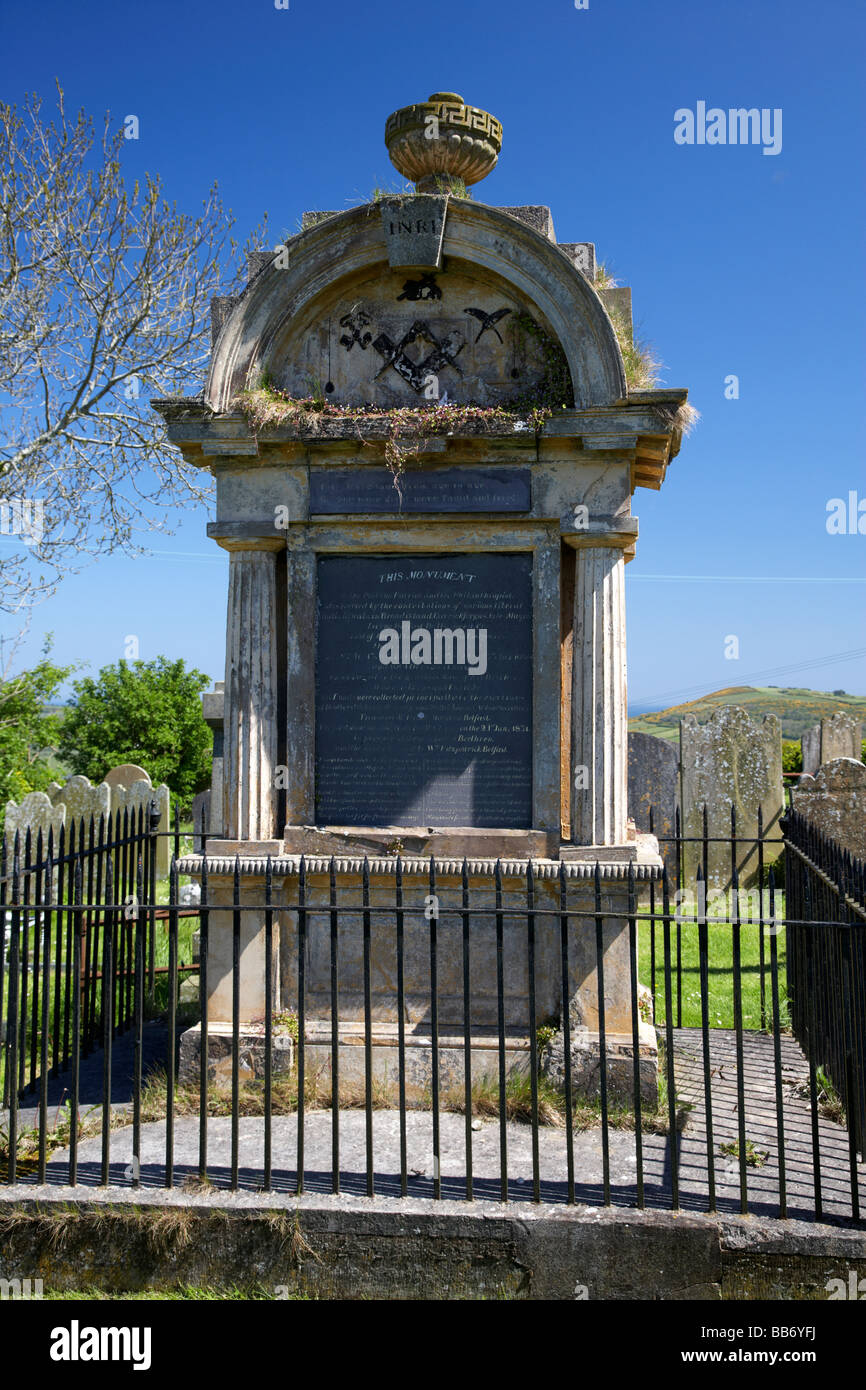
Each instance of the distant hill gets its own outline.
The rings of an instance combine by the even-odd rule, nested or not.
[[[866,696],[830,693],[801,688],[735,686],[723,689],[695,700],[671,707],[667,710],[637,715],[629,719],[629,730],[649,733],[662,738],[677,739],[681,719],[687,714],[693,714],[699,723],[706,722],[715,710],[726,705],[742,706],[757,723],[766,714],[776,714],[780,719],[783,739],[799,739],[804,730],[819,722],[821,718],[842,711],[866,722]]]

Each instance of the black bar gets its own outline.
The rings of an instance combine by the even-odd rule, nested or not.
[[[538,1051],[536,995],[536,925],[534,870],[531,858],[527,863],[526,878],[528,974],[529,1037],[530,1045],[531,1144],[532,1148],[533,1202],[540,1202],[539,1124],[538,1101]]]
[[[102,1156],[100,1185],[108,1186],[110,1177],[112,1048],[114,1023],[115,988],[114,973],[114,908],[107,908],[103,920],[103,948],[101,1000],[103,1047],[102,1144]],[[106,864],[105,887],[106,902],[111,905],[114,895],[114,873],[110,856]]]
[[[233,882],[232,968],[232,1051],[231,1140],[231,1174],[230,1183],[233,1190],[237,1188],[239,1175],[239,1076],[240,952],[241,930],[240,887],[240,863],[237,855],[235,859]]]
[[[83,913],[79,911],[74,914],[73,936],[74,954],[72,965],[72,1037],[69,1166],[69,1186],[77,1186],[81,1037],[81,955],[83,920]],[[74,865],[74,905],[81,907],[83,890],[82,864],[80,857]]]
[[[566,866],[561,860],[559,873],[560,895],[561,1006],[564,1058],[565,1113],[567,1164],[568,1204],[575,1204],[575,1195],[573,1112],[573,1098],[570,1018],[571,1000],[571,991],[569,961],[569,930]]]
[[[464,1096],[465,1116],[466,1200],[473,1200],[472,1123],[472,1072],[471,1049],[470,986],[470,926],[468,865],[465,856],[462,866],[462,940],[464,1043]]]
[[[634,865],[630,860],[628,875],[628,917],[633,1063],[633,1092],[635,1132],[636,1182],[636,1204],[639,1209],[644,1207],[641,1073],[639,1025],[637,943],[636,900]]]
[[[263,1186],[265,1191],[270,1191],[272,1179],[272,1085],[273,1063],[273,1015],[274,997],[273,974],[273,920],[272,897],[272,860],[269,854],[266,861],[265,890],[265,1000],[264,1043],[265,1047],[264,1068],[264,1110],[263,1125],[264,1161]]]
[[[773,1020],[773,1040],[778,1161],[779,1169],[779,1218],[787,1217],[786,1170],[784,1128],[784,1111],[782,1081],[781,1034],[777,934],[778,929],[775,919],[775,884],[774,873],[772,865],[769,872],[769,884],[771,928],[770,947],[771,990]]]
[[[339,1055],[339,919],[338,915],[335,860],[333,854],[330,859],[329,872],[330,957],[331,1013],[331,1078],[332,1142],[332,1189],[335,1194],[340,1192],[340,1078]]]
[[[172,859],[169,877],[168,960],[168,1001],[166,1074],[167,1078],[165,1186],[170,1189],[174,1184],[175,1063],[177,1020],[178,967],[178,882],[177,861]],[[153,949],[155,919],[149,915],[150,944]],[[149,989],[153,990],[155,976],[153,972],[153,954],[151,949]]]
[[[604,1205],[610,1205],[610,1151],[608,1101],[608,1085],[606,1051],[606,1041],[603,926],[600,865],[597,859],[594,874],[596,965],[598,1008],[598,1039],[600,1067],[599,1071],[602,1136],[603,1181]]]
[[[399,852],[396,857],[395,875],[397,977],[398,1072],[398,1083],[401,1195],[405,1197],[408,1193],[408,1174],[406,1100],[405,1014],[405,952],[402,863]]]
[[[367,1195],[372,1197],[374,1192],[373,1114],[372,1109],[372,1041],[371,966],[371,929],[369,864],[366,855],[363,863],[362,886],[363,975],[364,1007],[365,1123],[365,1142]]]
[[[499,1129],[500,1151],[500,1196],[503,1203],[508,1202],[507,1149],[507,1111],[506,1078],[504,990],[504,917],[502,907],[502,888],[501,861],[497,859],[495,867],[496,959],[499,1081]]]
[[[209,1053],[208,1006],[209,909],[208,904],[208,874],[206,852],[203,846],[201,869],[201,884],[199,926],[200,935],[199,965],[200,1045],[199,1072],[199,1183],[207,1183],[208,1131],[207,1127],[208,1115]]]
[[[431,854],[429,872],[429,889],[430,905],[429,934],[431,1010],[431,1072],[432,1094],[433,1162],[433,1195],[436,1200],[441,1197],[440,1142],[440,1126],[439,1029],[438,1006],[438,965],[437,961],[439,904],[436,892],[435,861]]]
[[[701,1010],[702,1051],[708,1185],[708,1211],[716,1212],[715,1154],[711,1077],[712,1072],[710,1048],[708,929],[706,910],[706,885],[703,878],[702,866],[698,866],[697,905],[699,947],[699,967]]]
[[[732,868],[732,889],[733,999],[736,1054],[737,1088],[738,1142],[740,1189],[740,1210],[742,1215],[748,1215],[748,1193],[743,1042],[741,936],[739,906],[739,880],[735,859]],[[732,832],[735,827],[735,812],[732,806]],[[732,835],[732,857],[735,856],[735,841]]]
[[[663,871],[663,921],[665,1000],[665,1052],[671,1168],[672,1209],[679,1210],[679,1149],[678,1144],[674,1058],[673,1019],[671,977],[671,923],[668,876],[666,867]]]

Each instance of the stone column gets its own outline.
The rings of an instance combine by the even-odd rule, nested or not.
[[[230,562],[224,695],[223,832],[228,841],[269,842],[276,836],[277,692],[276,621],[276,551],[285,547],[283,538],[267,538],[220,541],[230,552]]]
[[[620,547],[582,545],[577,549],[573,629],[571,838],[576,845],[625,845],[627,836],[627,730],[624,553]]]

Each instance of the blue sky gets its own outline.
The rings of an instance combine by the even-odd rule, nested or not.
[[[19,101],[29,89],[50,97],[59,76],[71,107],[140,117],[140,139],[124,147],[130,176],[159,171],[170,197],[193,212],[214,179],[245,233],[268,210],[274,230],[294,229],[304,209],[340,208],[394,178],[382,140],[387,113],[437,90],[455,90],[503,120],[504,154],[476,195],[497,204],[548,203],[560,241],[595,241],[599,256],[632,291],[637,328],[664,361],[664,385],[687,387],[703,418],[657,494],[639,488],[633,504],[642,526],[637,556],[628,568],[629,688],[633,708],[742,682],[810,685],[866,693],[866,659],[806,664],[866,647],[866,535],[828,535],[826,502],[854,491],[866,500],[863,440],[864,10],[853,0],[678,5],[671,0],[593,0],[579,12],[571,0],[421,5],[296,1],[278,11],[271,0],[159,0],[120,9],[113,3],[5,2],[0,75],[4,100]],[[53,631],[57,659],[87,661],[90,672],[123,656],[127,637],[136,635],[141,657],[181,656],[217,679],[222,675],[227,558],[205,537],[206,514],[191,509],[171,537],[154,537],[149,559],[106,559],[64,582],[57,595],[36,610],[21,661],[35,657],[45,631]],[[759,146],[681,146],[674,143],[674,111],[706,106],[782,108],[782,151],[765,156]],[[725,400],[725,377],[739,377],[739,400]],[[726,637],[739,640],[739,660],[724,659]]]

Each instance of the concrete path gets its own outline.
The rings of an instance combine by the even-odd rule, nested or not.
[[[685,1121],[673,1147],[667,1135],[643,1134],[644,1201],[648,1207],[672,1207],[674,1156],[678,1162],[680,1207],[694,1211],[708,1211],[707,1125],[704,1104],[701,1036],[699,1030],[675,1030],[675,1066],[678,1108]],[[743,1041],[746,1132],[757,1162],[747,1166],[749,1211],[762,1216],[780,1215],[780,1184],[772,1037],[750,1032]],[[808,1093],[808,1067],[794,1039],[782,1039],[783,1112],[788,1216],[808,1219],[816,1216],[815,1172]],[[735,1037],[729,1030],[712,1030],[710,1048],[713,1137],[717,1210],[736,1213],[740,1208],[738,1158],[721,1152],[720,1146],[737,1141]],[[843,1126],[821,1117],[819,1124],[820,1185],[824,1219],[850,1221],[852,1211],[847,1134]],[[306,1114],[304,1129],[304,1186],[309,1192],[332,1192],[332,1112],[315,1110]],[[434,1172],[432,1114],[409,1110],[406,1118],[408,1191],[413,1196],[432,1196]],[[373,1160],[376,1192],[384,1196],[400,1194],[399,1114],[394,1110],[373,1112]],[[474,1197],[500,1201],[500,1133],[497,1119],[475,1120],[471,1139]],[[367,1158],[364,1111],[344,1109],[339,1116],[341,1191],[365,1194]],[[440,1115],[440,1169],[442,1198],[459,1199],[466,1196],[465,1120],[461,1114]],[[574,1134],[575,1200],[596,1205],[604,1201],[602,1134],[598,1129]],[[566,1133],[562,1128],[543,1126],[538,1137],[541,1200],[560,1203],[568,1201]],[[634,1131],[609,1130],[610,1198],[615,1205],[635,1206],[637,1194],[637,1153]],[[532,1134],[529,1125],[510,1121],[506,1134],[510,1200],[533,1200]],[[297,1116],[274,1116],[272,1142],[273,1189],[284,1193],[297,1190]],[[245,1190],[261,1190],[265,1130],[262,1118],[241,1118],[238,1129],[239,1182]],[[181,1116],[175,1120],[174,1159],[176,1185],[196,1180],[199,1163],[199,1118]],[[165,1184],[166,1126],[160,1121],[142,1126],[140,1179],[143,1187],[161,1187]],[[208,1121],[208,1176],[219,1185],[230,1182],[231,1119],[220,1117]],[[111,1183],[131,1183],[132,1128],[126,1127],[111,1133]],[[101,1138],[82,1140],[78,1153],[78,1182],[86,1187],[100,1182]],[[61,1186],[68,1181],[68,1152],[57,1151],[48,1164],[48,1183]],[[866,1213],[866,1168],[857,1166],[862,1207]],[[128,1109],[128,1098],[113,1088],[118,1108]],[[149,1041],[156,1053],[164,1045],[154,1031]]]

